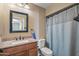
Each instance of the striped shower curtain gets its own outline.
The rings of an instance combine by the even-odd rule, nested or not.
[[[78,37],[79,33],[79,25],[78,27],[79,23],[78,25],[79,21],[78,23],[72,19],[77,16],[78,12],[79,7],[78,9],[79,6],[75,6],[62,12],[58,14],[53,16],[46,19],[46,40],[48,48],[49,48],[53,51],[53,55],[58,56],[67,56],[74,55],[74,51],[75,53],[75,55],[79,55],[79,35]],[[76,32],[75,26],[78,30]],[[77,41],[74,41],[75,40]]]

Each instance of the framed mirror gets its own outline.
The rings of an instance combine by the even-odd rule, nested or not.
[[[20,12],[10,10],[10,34],[12,32],[16,32],[14,33],[19,32],[28,32],[28,14]]]

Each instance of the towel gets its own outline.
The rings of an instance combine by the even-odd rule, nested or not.
[[[36,39],[36,37],[35,32],[32,32],[32,38],[35,39]]]

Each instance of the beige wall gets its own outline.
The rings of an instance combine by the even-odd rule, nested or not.
[[[8,37],[6,38],[11,37],[17,37],[21,35],[22,36],[31,36],[30,29],[32,28],[36,30],[39,36],[39,38],[44,38],[44,34],[45,36],[44,31],[44,26],[45,22],[44,24],[45,16],[45,9],[44,9],[32,4],[29,4],[30,8],[30,10],[25,9],[17,7],[13,7],[9,6],[12,4],[0,4],[0,19],[1,17],[0,22],[0,35],[2,35],[2,37]],[[25,33],[27,32],[23,33],[9,33],[9,20],[10,22],[9,15],[9,11],[12,10],[13,10],[21,12],[28,13],[29,17],[29,21],[28,19],[29,23],[28,28],[29,32]],[[36,26],[37,25],[37,26],[39,29],[39,31],[36,27]],[[38,24],[36,24],[35,24],[36,22],[36,20]],[[39,20],[39,24],[38,22]]]
[[[68,6],[74,4],[72,3],[52,3],[46,10],[46,16],[51,14],[55,12]]]
[[[39,20],[39,23],[40,23],[39,28],[40,28],[39,33],[40,35],[39,36],[40,36],[40,38],[45,38],[45,20],[46,20],[46,17],[44,15],[45,15],[45,11],[43,9],[41,10],[41,8],[39,10],[41,10],[41,11],[39,11],[39,16],[41,17],[39,18],[40,20]],[[42,12],[42,13],[41,13]]]

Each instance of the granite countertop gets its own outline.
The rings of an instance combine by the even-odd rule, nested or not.
[[[14,40],[2,42],[0,42],[0,49],[3,49],[16,46],[24,44],[32,43],[33,42],[38,42],[36,40],[31,38],[26,38],[28,39],[20,40]]]

